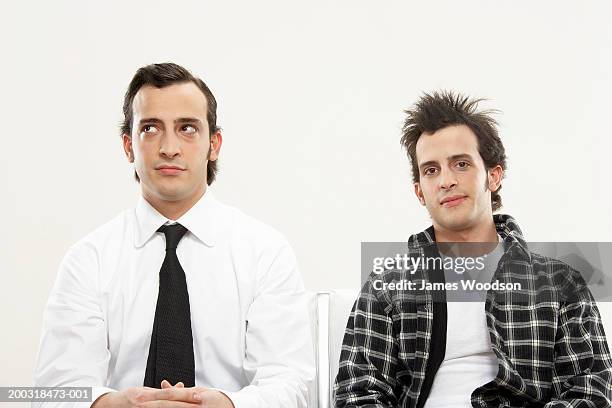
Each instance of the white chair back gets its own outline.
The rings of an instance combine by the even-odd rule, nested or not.
[[[358,294],[359,290],[333,290],[329,292],[321,292],[317,294],[317,318],[318,322],[317,357],[317,378],[318,408],[329,408],[333,406],[332,396],[333,386],[338,370],[340,354],[345,330],[350,312]]]

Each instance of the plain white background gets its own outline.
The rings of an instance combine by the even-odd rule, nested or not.
[[[491,99],[485,106],[501,109],[500,132],[508,153],[509,167],[502,191],[504,211],[516,217],[530,241],[612,241],[610,170],[610,96],[612,92],[612,8],[609,2],[528,1],[296,1],[134,2],[13,2],[4,4],[0,24],[1,52],[1,212],[4,216],[0,250],[0,319],[0,385],[30,385],[38,345],[43,309],[59,263],[69,245],[135,203],[139,190],[122,150],[118,133],[123,93],[138,66],[171,60],[187,67],[207,82],[219,102],[219,125],[225,129],[218,180],[213,186],[217,197],[281,230],[294,246],[308,290],[358,287],[360,242],[402,240],[429,225],[428,215],[413,195],[408,161],[399,144],[403,113],[422,92],[444,87]],[[601,310],[611,332],[612,310],[606,303]]]

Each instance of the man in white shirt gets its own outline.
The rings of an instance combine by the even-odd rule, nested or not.
[[[174,63],[153,64],[139,69],[130,84],[124,100],[123,147],[143,191],[135,209],[125,211],[72,246],[61,263],[57,280],[45,309],[43,331],[35,375],[35,386],[93,386],[91,403],[56,403],[58,407],[270,407],[306,407],[308,384],[314,380],[314,360],[304,288],[292,249],[277,231],[216,200],[207,187],[214,181],[222,137],[216,125],[216,100],[204,82]],[[182,230],[174,239],[169,231]]]

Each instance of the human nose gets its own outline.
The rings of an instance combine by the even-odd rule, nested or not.
[[[173,131],[169,131],[171,132],[167,132],[162,136],[159,151],[160,155],[165,156],[171,158],[180,154],[180,141],[178,135]]]
[[[446,190],[450,189],[456,186],[457,182],[456,178],[453,172],[449,170],[446,170],[442,169],[440,173],[440,188]]]

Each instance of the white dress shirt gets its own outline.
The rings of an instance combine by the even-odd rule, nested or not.
[[[177,221],[189,230],[177,246],[177,255],[185,272],[189,296],[194,349],[196,386],[215,388],[225,393],[237,407],[305,407],[308,399],[307,388],[314,379],[315,364],[305,292],[292,249],[277,231],[218,201],[207,191],[201,199]],[[93,401],[103,393],[143,385],[159,286],[159,273],[165,254],[165,236],[155,231],[168,221],[141,196],[135,209],[125,211],[72,246],[61,263],[56,281],[45,309],[42,337],[35,375],[35,386],[93,386]],[[45,403],[45,407],[90,407],[90,403]]]

